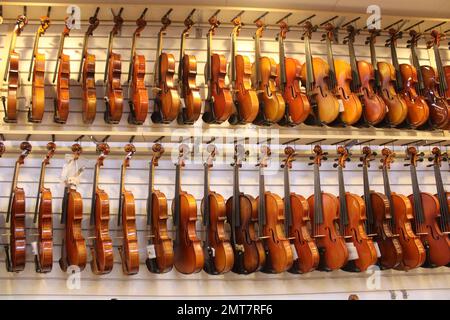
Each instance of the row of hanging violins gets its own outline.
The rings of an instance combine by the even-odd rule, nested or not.
[[[319,145],[315,145],[311,163],[314,167],[314,194],[307,199],[290,191],[289,172],[297,153],[291,146],[284,149],[285,157],[281,166],[284,170],[284,198],[265,189],[265,171],[272,151],[266,146],[262,148],[258,163],[259,171],[259,193],[257,198],[239,191],[239,169],[248,154],[242,145],[235,145],[233,195],[226,201],[223,196],[210,189],[209,176],[217,151],[216,146],[208,145],[208,157],[204,165],[204,194],[201,205],[201,211],[205,240],[201,240],[196,229],[197,206],[195,197],[181,188],[181,169],[190,150],[186,145],[181,145],[176,165],[175,194],[172,203],[172,212],[175,240],[171,239],[167,226],[168,208],[166,196],[155,188],[154,172],[165,149],[159,143],[152,146],[153,155],[150,164],[147,206],[146,235],[148,257],[145,264],[152,273],[164,273],[170,271],[174,265],[179,272],[189,274],[204,270],[210,274],[222,274],[230,271],[245,274],[261,271],[268,273],[306,273],[314,270],[329,271],[341,269],[351,272],[361,272],[376,264],[382,269],[408,270],[422,266],[427,267],[449,266],[450,260],[450,193],[444,190],[440,169],[441,163],[447,157],[435,146],[428,160],[433,161],[437,195],[421,192],[416,171],[416,164],[424,159],[414,146],[406,149],[408,164],[410,168],[413,193],[408,197],[390,190],[388,171],[395,155],[387,147],[382,150],[381,166],[384,182],[384,194],[370,190],[368,168],[375,155],[368,146],[362,149],[361,163],[364,185],[364,197],[345,191],[344,168],[350,157],[347,147],[339,146],[335,165],[338,169],[339,197],[321,190],[319,168],[326,155]],[[100,169],[110,149],[106,143],[97,143],[99,155],[95,166],[90,221],[91,237],[85,241],[81,226],[83,215],[82,197],[76,189],[75,178],[85,169],[76,165],[82,151],[79,143],[72,146],[75,174],[67,179],[63,200],[61,220],[65,227],[59,264],[64,271],[70,264],[85,269],[90,249],[92,271],[96,274],[106,274],[112,270],[114,262],[113,242],[109,229],[110,211],[108,194],[99,187]],[[20,167],[31,150],[30,142],[20,144],[21,153],[16,163],[6,221],[10,223],[10,244],[5,246],[8,271],[17,272],[24,269],[26,260],[25,191],[17,185]],[[129,276],[139,271],[139,250],[137,237],[135,200],[132,192],[125,188],[125,174],[136,148],[128,143],[125,147],[126,156],[121,167],[119,210],[117,224],[122,227],[121,244],[118,249],[121,258],[123,272]],[[44,273],[53,270],[52,192],[44,186],[45,170],[55,152],[56,144],[50,141],[47,146],[48,151],[42,163],[34,220],[37,224],[38,234],[35,256],[36,271]],[[4,145],[0,143],[0,152],[5,152]],[[230,225],[230,236],[226,230],[226,224]]]
[[[220,9],[209,20],[210,28],[207,34],[207,61],[205,69],[205,82],[208,88],[202,120],[207,123],[220,123],[227,121],[232,124],[247,124],[270,125],[276,123],[285,126],[294,126],[302,123],[320,125],[372,126],[431,129],[450,129],[450,66],[443,66],[438,47],[445,34],[433,29],[427,48],[433,48],[438,69],[418,63],[417,45],[423,34],[411,29],[407,47],[411,48],[412,64],[399,64],[396,51],[396,42],[403,36],[401,31],[391,28],[386,45],[391,48],[392,63],[378,62],[375,50],[376,39],[380,34],[380,30],[370,29],[366,44],[370,44],[371,63],[357,60],[354,48],[354,41],[360,30],[351,25],[347,25],[347,35],[344,43],[348,43],[350,62],[334,59],[332,45],[337,42],[338,29],[331,22],[325,23],[323,37],[327,45],[327,61],[313,56],[310,45],[311,36],[318,29],[309,20],[303,23],[305,50],[305,64],[285,56],[284,40],[290,28],[284,20],[279,22],[280,30],[277,36],[279,44],[279,65],[270,57],[262,56],[260,42],[266,26],[261,18],[256,20],[255,47],[255,61],[252,65],[248,57],[237,53],[237,38],[243,25],[239,14],[232,21],[233,26],[230,64],[227,72],[227,58],[223,55],[212,52],[212,38],[220,24],[217,18]],[[171,23],[169,16],[171,9],[161,18],[162,26],[158,34],[157,54],[154,73],[154,107],[150,119],[155,123],[170,123],[176,119],[179,124],[192,124],[199,119],[203,103],[196,80],[197,70],[196,56],[185,53],[185,40],[194,24],[192,18],[195,8],[184,21],[185,28],[182,32],[178,70],[178,81],[175,81],[175,59],[172,54],[163,52],[163,35]],[[122,9],[116,15],[114,11],[114,26],[110,33],[104,78],[105,121],[114,125],[122,119],[124,99],[121,77],[121,56],[113,51],[114,38],[121,30],[123,22]],[[149,97],[145,82],[145,56],[137,54],[137,40],[146,25],[146,8],[137,21],[137,28],[133,34],[131,58],[128,76],[129,91],[128,100],[130,110],[128,122],[132,124],[143,124],[149,112]],[[99,24],[98,8],[89,20],[89,26],[85,34],[78,80],[82,85],[82,111],[84,123],[90,124],[94,121],[97,111],[95,72],[95,56],[88,53],[88,41]],[[30,81],[32,73],[32,97],[28,117],[29,122],[41,122],[44,114],[45,99],[44,88],[45,56],[39,53],[39,39],[50,25],[50,17],[44,16],[36,34],[29,76]],[[70,56],[64,54],[64,40],[69,34],[74,23],[69,15],[61,36],[53,82],[57,81],[54,118],[56,123],[66,123],[69,113]],[[6,122],[17,122],[17,89],[19,85],[19,56],[15,49],[15,41],[27,23],[26,16],[18,16],[10,46],[10,57],[7,63],[4,80],[8,80],[8,96],[3,101]],[[226,84],[227,73],[231,84]]]

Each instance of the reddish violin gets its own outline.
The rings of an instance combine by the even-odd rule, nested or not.
[[[436,197],[438,198],[440,207],[439,225],[442,232],[448,235],[450,232],[450,214],[449,216],[450,208],[450,192],[447,192],[444,188],[443,182],[440,169],[442,161],[448,161],[448,154],[446,153],[442,154],[440,148],[434,147],[431,154],[435,157],[430,157],[429,160],[434,162],[433,167],[435,176],[437,192]]]

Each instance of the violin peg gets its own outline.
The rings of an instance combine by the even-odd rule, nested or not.
[[[422,158],[420,158],[416,161],[423,162],[424,159]]]
[[[338,167],[338,164],[334,163],[333,166],[334,168]]]
[[[425,167],[432,167],[433,165],[434,164],[430,164]]]
[[[409,162],[408,164],[404,164],[405,167],[410,166]]]
[[[346,158],[346,160],[344,161],[350,162],[352,160],[350,158]]]
[[[378,155],[377,152],[373,152],[372,155],[375,157]]]
[[[315,163],[308,163],[308,165],[313,165]]]
[[[428,156],[428,161],[430,161],[430,162],[434,160],[434,158],[430,156],[429,158]]]
[[[314,156],[310,156],[309,158],[310,160],[314,160]]]
[[[363,165],[362,164],[358,164],[358,167],[362,167]]]
[[[328,157],[323,157],[322,159],[325,161],[329,160],[328,159]]]
[[[328,152],[323,152],[324,157],[325,156],[328,155]]]

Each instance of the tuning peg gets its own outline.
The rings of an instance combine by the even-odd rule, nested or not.
[[[315,163],[311,162],[313,163],[308,163],[308,165],[313,165]]]
[[[372,152],[372,154],[375,158],[378,154],[377,152]]]
[[[346,158],[346,161],[349,162],[352,160],[350,158]]]
[[[433,165],[434,164],[430,164],[425,167],[432,167]]]
[[[338,161],[340,159],[336,158],[335,157],[334,161]]]
[[[309,158],[310,160],[314,160],[315,157],[314,156],[310,156]]]
[[[430,162],[434,160],[434,157],[430,156],[429,158],[428,156],[428,161],[430,161]]]
[[[363,165],[362,164],[358,164],[358,167],[363,167]]]
[[[420,152],[418,155],[419,157],[423,157],[424,156],[424,152]]]
[[[363,161],[364,157],[361,156],[359,159],[361,161]]]
[[[366,40],[365,43],[365,45],[368,45],[370,43],[369,40]]]
[[[333,166],[334,168],[338,167],[338,164],[334,163]]]
[[[322,159],[325,161],[329,160],[328,159],[328,157],[323,157]]]
[[[406,167],[411,165],[408,163],[403,165]]]
[[[423,162],[424,159],[423,158],[419,158],[420,159],[416,159],[418,160],[416,161]]]
[[[325,156],[329,154],[328,152],[324,152],[322,153],[324,157]]]

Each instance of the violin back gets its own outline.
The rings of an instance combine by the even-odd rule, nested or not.
[[[128,191],[124,191],[122,195],[123,198],[122,203],[122,221],[123,243],[123,252],[122,261],[124,268],[124,272],[129,275],[137,274],[139,270],[139,251],[137,237],[136,221],[135,212],[135,202],[134,197],[132,193]]]
[[[236,73],[236,81],[235,83],[237,92],[236,96],[238,105],[240,106],[239,110],[240,116],[244,122],[248,123],[252,123],[256,118],[258,114],[259,110],[259,102],[258,97],[255,90],[252,88],[251,84],[252,66],[248,57],[241,55],[235,55]]]
[[[38,250],[39,259],[40,267],[40,271],[44,273],[52,271],[53,259],[53,228],[52,217],[53,213],[52,208],[52,195],[50,189],[46,189],[42,191],[39,209],[38,230],[39,243]]]
[[[14,51],[10,52],[10,60],[9,69],[8,84],[7,107],[5,121],[16,122],[17,120],[17,91],[19,87],[19,58],[20,58],[19,54]]]
[[[450,107],[447,103],[444,98],[439,97],[439,95],[436,90],[438,83],[438,79],[434,69],[428,66],[421,66],[421,71],[423,76],[425,87],[425,96],[427,100],[428,104],[430,108],[430,121],[433,127],[441,129],[448,129],[450,126]]]
[[[96,115],[96,110],[97,102],[95,82],[95,55],[88,54],[84,63],[83,67],[82,90],[83,88],[82,111],[83,122],[87,124],[91,124],[94,120]]]
[[[55,116],[54,118],[55,122],[63,124],[66,123],[68,116],[69,112],[70,94],[69,85],[70,87],[70,56],[61,53],[61,60],[59,65],[58,74],[57,84],[56,105]]]
[[[225,79],[227,72],[227,61],[224,55],[216,54],[212,54],[211,61],[211,69],[212,74],[211,76],[212,88],[208,89],[212,91],[212,96],[214,99],[214,114],[217,121],[220,122],[226,121],[230,116],[233,110],[233,101],[232,96],[229,90],[225,85]]]
[[[84,270],[87,260],[87,256],[85,240],[82,234],[82,230],[81,226],[83,215],[82,197],[76,190],[70,190],[68,196],[67,211],[66,234],[65,242],[68,264],[71,265],[75,265],[79,267],[81,271]]]
[[[95,260],[93,259],[91,263],[96,263],[96,266],[93,266],[94,273],[101,274],[107,274],[112,270],[114,262],[113,249],[113,245],[112,240],[109,234],[109,224],[110,216],[109,197],[103,190],[97,189],[95,197],[96,197],[95,204],[96,208],[95,225],[95,250],[92,255],[95,255]]]
[[[25,222],[25,194],[23,188],[17,188],[14,190],[13,203],[12,210],[10,219],[10,249],[11,263],[12,271],[18,272],[19,271],[23,271],[25,267],[26,257],[26,245]]]
[[[36,54],[33,72],[32,87],[32,102],[31,113],[28,119],[32,122],[41,122],[44,113],[45,103],[45,83],[45,55],[37,53],[39,54]]]
[[[189,55],[185,54],[182,61],[183,67],[183,76],[182,83],[184,95],[185,108],[184,111],[185,121],[190,123],[195,122],[199,117],[201,112],[202,102],[199,90],[196,83],[197,69],[197,61],[195,55]]]

